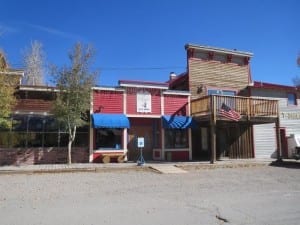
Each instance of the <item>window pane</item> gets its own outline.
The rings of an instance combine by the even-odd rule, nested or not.
[[[222,95],[229,96],[235,96],[235,91],[223,90],[222,93]]]
[[[57,147],[58,145],[58,133],[56,132],[46,132],[44,135],[44,147]]]
[[[165,132],[165,147],[168,148],[187,148],[188,146],[188,134],[186,129],[182,130],[176,129],[166,129]]]
[[[122,133],[123,133],[122,129],[109,129],[103,128],[105,129],[97,129],[96,132],[96,148],[104,148],[117,149],[121,149],[122,147]]]
[[[25,115],[16,115],[18,116],[13,116],[12,130],[15,131],[27,131],[27,116]]]
[[[42,146],[43,138],[43,134],[40,132],[30,132],[29,134],[28,132],[27,139],[27,147],[42,147],[43,145]]]
[[[31,131],[43,131],[43,127],[45,122],[46,122],[43,118],[39,117],[33,117],[29,116],[28,119],[28,130]]]
[[[10,132],[0,132],[0,146],[1,148],[5,148],[9,147],[10,139]]]
[[[288,105],[296,105],[296,95],[293,93],[288,93]]]
[[[88,145],[89,137],[87,132],[77,132],[76,135],[74,145],[76,147],[88,147]]]
[[[27,133],[25,132],[12,132],[11,135],[11,146],[14,147],[26,147],[26,145]]]

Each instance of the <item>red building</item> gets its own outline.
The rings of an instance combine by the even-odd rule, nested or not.
[[[90,155],[90,161],[95,162],[101,161],[105,155],[111,154],[116,155],[120,154],[125,156],[125,160],[136,161],[139,155],[139,149],[137,145],[137,137],[144,137],[144,142],[143,155],[145,160],[156,160],[183,161],[192,159],[191,140],[191,128],[196,125],[190,116],[190,92],[186,91],[169,90],[168,83],[146,82],[121,80],[118,87],[97,87],[93,88],[93,100],[91,110]]]

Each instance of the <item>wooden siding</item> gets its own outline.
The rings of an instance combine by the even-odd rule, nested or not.
[[[14,108],[14,111],[27,112],[49,112],[52,110],[53,106],[53,101],[49,100],[37,99],[19,99],[18,98],[17,103]]]
[[[177,115],[181,115],[185,116],[189,115],[188,98],[188,96],[170,95],[164,95],[164,114],[167,115],[173,115],[173,114]]]
[[[200,97],[206,95],[208,87],[220,88],[224,88],[231,89],[239,91],[245,89],[249,83],[249,65],[240,65],[233,63],[223,63],[218,61],[197,59],[193,58],[189,58],[188,61],[189,78],[189,82],[190,90],[192,95],[192,99]],[[199,86],[203,86],[202,92],[198,94],[197,90]]]
[[[127,99],[126,97],[127,107],[127,112],[125,113],[132,115],[161,115],[161,91],[157,89],[152,89],[142,88],[144,89],[136,88],[127,88],[126,93]],[[137,92],[142,90],[149,92],[151,95],[151,112],[149,113],[143,113],[137,112]]]
[[[100,90],[102,91],[94,91],[93,94],[93,112],[96,113],[123,113],[123,92],[104,90]]]
[[[201,98],[195,99],[191,101],[191,114],[194,116],[203,116],[211,114],[215,110],[210,106],[215,106],[218,111],[223,103],[224,103],[232,108],[232,109],[241,114],[241,116],[254,117],[262,116],[267,117],[278,117],[278,104],[277,100],[270,99],[254,98],[239,97],[227,96],[206,96]]]
[[[254,157],[253,150],[252,131],[252,127],[251,126],[243,125],[237,125],[232,131],[230,135],[231,136],[230,140],[229,153],[229,158],[252,158]]]

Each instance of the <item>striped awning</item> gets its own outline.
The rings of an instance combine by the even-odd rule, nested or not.
[[[196,128],[197,126],[196,122],[194,121],[192,117],[188,116],[174,116],[164,115],[163,117],[162,115],[163,126],[164,128],[173,129],[181,129],[192,128]]]

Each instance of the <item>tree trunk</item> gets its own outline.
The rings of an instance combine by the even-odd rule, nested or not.
[[[68,164],[71,164],[72,162],[71,155],[71,151],[72,141],[73,140],[69,139],[68,146]]]
[[[69,135],[68,150],[68,164],[71,164],[72,162],[71,152],[72,144],[75,139],[76,133],[76,127],[75,125],[72,132],[72,130],[70,127],[69,131]]]

